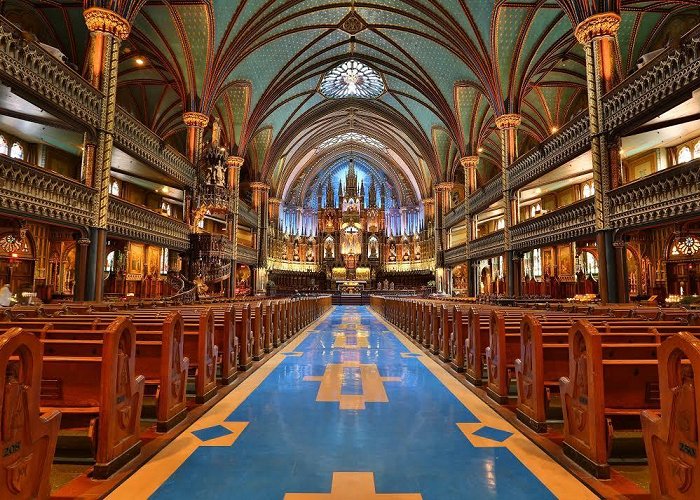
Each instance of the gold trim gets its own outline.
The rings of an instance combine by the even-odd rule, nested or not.
[[[615,37],[619,29],[621,22],[621,18],[618,14],[611,12],[607,12],[591,16],[577,25],[574,31],[575,36],[579,43],[584,45],[597,38],[606,37]]]
[[[436,185],[435,186],[435,190],[438,191],[448,191],[453,189],[454,187],[454,183],[450,182],[443,182]]]
[[[249,186],[253,190],[262,190],[260,191],[268,190],[270,189],[270,185],[263,182],[257,181],[253,181],[255,182],[251,182]]]
[[[476,168],[478,165],[479,160],[479,156],[465,156],[460,159],[460,163],[462,167],[466,170],[472,168]]]
[[[83,14],[87,27],[90,32],[103,32],[117,37],[122,40],[126,40],[130,34],[131,24],[123,17],[111,10],[97,7],[93,7],[85,10]]]
[[[520,126],[522,122],[522,116],[513,112],[508,114],[504,114],[496,117],[495,122],[496,127],[500,130],[503,130],[512,128],[516,128]]]
[[[183,113],[183,122],[189,127],[205,128],[209,122],[209,117],[203,113],[195,112],[189,112]]]
[[[244,162],[244,158],[237,156],[229,156],[226,161],[226,165],[229,167],[234,168],[241,168]]]

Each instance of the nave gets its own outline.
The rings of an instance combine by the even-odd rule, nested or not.
[[[462,498],[594,498],[594,494],[417,347],[365,307],[339,306],[303,332],[111,494],[110,499],[154,498],[301,499],[368,498],[404,500]]]

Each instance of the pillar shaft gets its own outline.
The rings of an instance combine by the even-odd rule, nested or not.
[[[231,277],[229,281],[229,297],[235,296],[235,276],[238,259],[237,256],[237,240],[238,218],[239,206],[240,184],[240,170],[244,162],[243,158],[236,156],[231,156],[227,158],[228,176],[228,186],[231,192],[231,200],[229,217],[230,225],[229,232],[232,245],[231,266]]]

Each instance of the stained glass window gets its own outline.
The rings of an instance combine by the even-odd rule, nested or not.
[[[366,135],[355,132],[348,132],[328,139],[320,144],[317,149],[320,150],[333,146],[347,142],[355,142],[367,145],[379,149],[387,150],[387,147],[382,142]]]
[[[12,146],[10,150],[10,154],[11,158],[20,159],[20,160],[24,159],[24,149],[19,143],[15,142]]]
[[[683,163],[691,161],[693,159],[691,151],[689,147],[686,146],[682,148],[681,149],[678,154],[678,163]]]
[[[591,196],[591,188],[589,184],[585,184],[583,188],[583,197],[586,198]]]
[[[119,196],[120,194],[120,189],[118,181],[114,180],[111,185],[110,188],[110,194],[115,196]]]
[[[542,268],[541,249],[533,249],[533,274],[536,278],[542,276]]]
[[[168,274],[169,268],[169,250],[167,247],[162,250],[161,254],[160,273],[163,274]]]
[[[320,85],[320,93],[326,97],[337,99],[352,97],[369,99],[378,97],[384,93],[385,89],[384,81],[378,72],[363,63],[356,60],[349,60],[331,69],[323,78]]]
[[[8,144],[6,139],[2,136],[0,136],[0,154],[8,155]]]
[[[698,141],[695,145],[694,147],[693,156],[695,159],[700,158],[700,141]]]
[[[672,255],[679,256],[691,256],[696,254],[700,252],[700,239],[690,235],[688,235],[677,239],[674,244],[671,251]]]

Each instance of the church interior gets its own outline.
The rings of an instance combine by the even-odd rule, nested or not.
[[[303,499],[632,498],[700,499],[700,393],[694,389],[694,370],[700,368],[700,0],[274,0],[0,0],[0,499]]]

